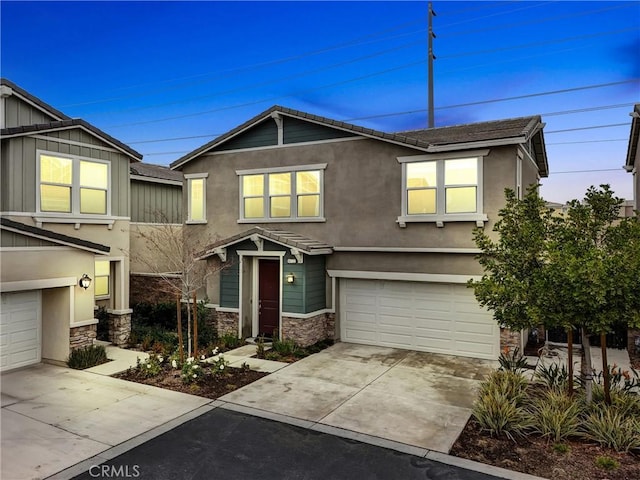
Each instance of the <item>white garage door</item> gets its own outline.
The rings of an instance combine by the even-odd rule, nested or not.
[[[479,307],[472,290],[461,284],[347,279],[340,279],[340,328],[342,341],[407,349],[486,359],[496,359],[499,355],[499,329],[490,312]]]
[[[40,291],[24,291],[26,292],[1,293],[0,328],[0,370],[6,370],[40,362],[41,358],[41,320]]]

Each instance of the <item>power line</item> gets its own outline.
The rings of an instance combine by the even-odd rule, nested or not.
[[[567,171],[553,172],[549,172],[550,175],[566,174],[581,173],[600,172],[604,172],[615,171],[624,172],[624,168],[618,168],[614,169],[595,169],[579,170]]]
[[[617,142],[626,142],[629,140],[626,138],[623,138],[619,139],[614,139],[592,140],[579,141],[563,142],[557,142],[549,143],[545,142],[545,145],[549,146],[550,145],[558,145],[575,144],[594,143]]]
[[[548,134],[562,133],[576,131],[606,128],[624,126],[629,126],[629,123],[619,123],[617,124],[613,124],[593,126],[581,127],[566,129],[557,130],[549,131],[544,131],[545,135]]]

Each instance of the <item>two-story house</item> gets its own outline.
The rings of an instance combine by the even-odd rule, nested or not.
[[[483,272],[474,257],[479,253],[471,237],[474,226],[491,230],[504,203],[504,188],[522,192],[549,174],[541,118],[536,116],[398,133],[386,133],[282,107],[275,106],[174,162],[171,167],[185,174],[185,242],[216,236],[219,240],[209,245],[201,255],[210,263],[227,266],[209,280],[206,295],[216,311],[219,330],[243,336],[276,335],[307,345],[327,337],[351,342],[491,359],[498,358],[501,343],[521,343],[520,335],[500,330],[489,311],[481,309],[465,282]]]
[[[626,160],[624,168],[628,172],[632,174],[633,196],[633,205],[636,210],[640,210],[640,174],[639,170],[640,164],[640,150],[639,146],[640,142],[640,104],[635,104],[633,111],[629,114],[632,118],[631,127],[628,144]]]
[[[130,163],[141,161],[142,155],[84,120],[71,118],[7,80],[0,81],[1,233],[1,366],[3,370],[36,363],[44,359],[56,362],[65,362],[71,349],[92,343],[96,335],[95,305],[105,306],[109,315],[109,333],[112,343],[119,344],[126,342],[130,328],[129,285]]]

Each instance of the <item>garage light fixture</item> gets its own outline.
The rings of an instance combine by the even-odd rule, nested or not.
[[[290,273],[286,275],[286,280],[288,284],[293,284],[295,280],[295,277],[293,273]]]
[[[91,283],[92,279],[85,273],[86,274],[83,274],[79,281],[79,286],[85,289],[85,290],[88,289]]]

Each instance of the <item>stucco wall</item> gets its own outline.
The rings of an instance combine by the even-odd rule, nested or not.
[[[46,289],[42,291],[42,358],[45,359],[63,362],[67,359],[70,349],[69,335],[70,329],[69,317],[70,305],[70,300],[69,289],[74,287],[62,287],[58,288]],[[83,300],[81,292],[74,292],[81,296],[79,300]]]
[[[158,224],[154,225],[137,223],[130,223],[129,269],[133,273],[150,273],[171,272],[176,270],[176,264],[168,260],[173,256],[177,256],[181,253],[172,248],[168,239],[176,238],[177,243],[182,242],[182,225],[164,225]],[[156,249],[151,246],[155,238],[164,245],[163,249],[166,254],[155,253]]]

